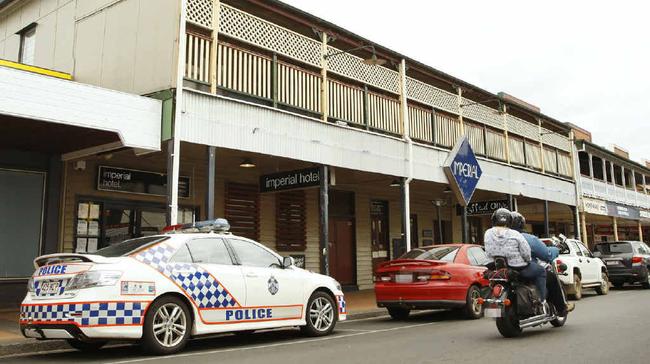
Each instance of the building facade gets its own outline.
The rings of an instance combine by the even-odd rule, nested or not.
[[[371,288],[374,267],[412,247],[447,242],[482,243],[483,231],[489,227],[489,213],[500,206],[516,207],[528,217],[530,228],[541,236],[560,232],[577,236],[575,166],[571,129],[527,104],[503,94],[493,94],[356,35],[337,26],[278,1],[146,0],[28,0],[0,2],[0,59],[67,72],[76,87],[92,85],[140,100],[144,94],[159,107],[155,126],[131,119],[121,127],[115,117],[103,119],[104,129],[111,125],[118,141],[87,135],[88,146],[53,151],[48,160],[58,168],[55,209],[58,232],[49,251],[88,252],[126,238],[157,233],[166,225],[222,216],[230,220],[233,232],[261,241],[283,254],[293,256],[309,270],[328,272],[349,288]],[[483,171],[471,204],[464,209],[452,192],[443,168],[456,141],[467,136]],[[135,125],[144,128],[138,135],[154,135],[155,146],[127,144],[124,132]],[[99,109],[131,115],[131,106],[105,101]],[[15,271],[4,278],[24,281],[27,273]],[[16,130],[16,140],[24,139],[25,128]],[[0,96],[0,115],[6,113]],[[10,149],[23,151],[20,144]]]

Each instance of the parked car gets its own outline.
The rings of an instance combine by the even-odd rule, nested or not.
[[[487,286],[488,282],[482,277],[488,259],[482,247],[477,245],[461,244],[442,244],[444,245],[427,246],[413,249],[397,259],[384,263],[377,268],[375,279],[375,292],[378,307],[385,307],[393,319],[405,319],[409,314],[411,310],[448,308],[461,310],[470,319],[481,318],[483,313],[481,305],[477,303],[481,288]]]
[[[645,289],[650,289],[650,248],[644,242],[632,241],[620,241],[618,242],[600,243],[595,246],[595,254],[601,258],[607,266],[611,282],[615,287],[619,288],[623,287],[624,283],[640,283]]]
[[[141,341],[147,351],[157,354],[170,354],[182,349],[190,337],[222,332],[250,332],[254,330],[298,325],[306,335],[315,336],[331,334],[337,321],[346,320],[345,300],[340,284],[330,277],[306,271],[295,266],[291,257],[283,257],[259,243],[229,233],[227,220],[218,219],[179,227],[169,233],[128,240],[99,250],[92,254],[61,253],[37,257],[34,262],[36,270],[28,285],[28,292],[21,306],[20,327],[24,336],[40,339],[67,339],[70,345],[81,350],[97,350],[110,339]]]
[[[567,267],[565,271],[568,275],[559,275],[559,279],[563,283],[566,293],[579,301],[582,297],[583,288],[594,288],[599,295],[605,295],[609,293],[609,278],[607,266],[599,259],[579,240],[562,238],[558,240],[555,245],[560,249],[560,255],[554,262],[558,268],[561,264],[566,264]],[[553,239],[541,239],[547,244]]]

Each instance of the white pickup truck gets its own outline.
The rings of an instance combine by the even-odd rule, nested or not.
[[[558,266],[563,263],[567,265],[566,275],[559,275],[559,279],[563,284],[567,293],[577,300],[581,299],[583,288],[594,288],[599,295],[606,295],[609,291],[609,281],[607,267],[600,258],[594,257],[591,251],[578,240],[574,239],[559,239],[541,239],[546,244],[556,245],[560,250],[560,256],[553,261]]]

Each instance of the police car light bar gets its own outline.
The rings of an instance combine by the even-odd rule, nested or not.
[[[198,221],[193,223],[185,224],[181,224],[173,225],[165,227],[162,231],[164,233],[181,233],[204,232],[228,232],[230,228],[230,225],[226,219],[222,218],[218,218],[214,220]]]

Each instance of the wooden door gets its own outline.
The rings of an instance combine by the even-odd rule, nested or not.
[[[356,284],[355,274],[356,270],[355,265],[355,227],[353,218],[337,217],[330,217],[329,222],[329,261],[330,275],[343,285],[352,285]]]

